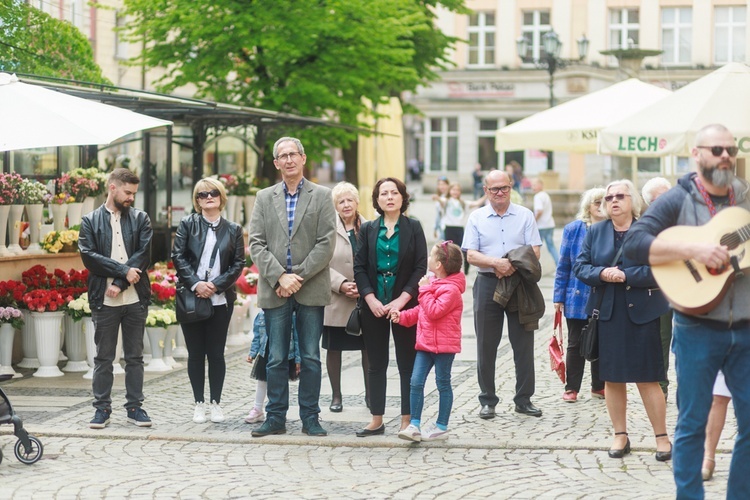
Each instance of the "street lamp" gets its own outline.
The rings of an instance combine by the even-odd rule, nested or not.
[[[534,59],[528,56],[530,45],[529,40],[523,36],[519,37],[516,41],[518,57],[525,62],[530,62],[540,68],[546,69],[549,75],[549,103],[550,107],[555,107],[554,84],[554,75],[557,69],[566,67],[568,65],[582,61],[586,56],[589,45],[589,41],[584,34],[577,41],[579,59],[564,59],[559,57],[563,45],[557,33],[551,30],[542,36],[542,45],[544,52],[540,59]],[[553,170],[553,159],[552,152],[549,152],[548,170]]]

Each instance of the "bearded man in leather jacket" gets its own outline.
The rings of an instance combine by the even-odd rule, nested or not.
[[[79,248],[84,266],[89,270],[88,293],[95,330],[96,355],[92,385],[96,412],[88,427],[96,429],[104,428],[109,422],[112,401],[113,367],[119,330],[122,329],[125,366],[126,407],[128,421],[140,427],[151,427],[151,420],[142,408],[144,371],[143,358],[143,338],[151,291],[146,272],[150,262],[151,243],[153,232],[149,216],[144,212],[133,207],[140,178],[127,168],[117,168],[110,175],[107,182],[107,199],[104,205],[83,217],[79,234]]]

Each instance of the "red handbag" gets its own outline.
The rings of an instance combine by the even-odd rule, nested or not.
[[[552,370],[556,372],[562,383],[565,383],[566,379],[565,355],[563,349],[562,311],[556,311],[554,316],[553,333],[549,343],[549,352],[551,367]]]

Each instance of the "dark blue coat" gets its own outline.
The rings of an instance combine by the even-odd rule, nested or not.
[[[611,219],[592,225],[586,235],[581,252],[576,260],[574,271],[577,278],[592,287],[586,307],[587,314],[591,315],[599,300],[602,293],[604,293],[600,310],[600,320],[607,321],[611,318],[614,305],[614,286],[624,286],[629,319],[636,324],[645,324],[658,318],[669,310],[668,302],[659,289],[648,265],[642,265],[624,256],[620,257],[617,267],[625,273],[626,279],[624,284],[603,282],[599,276],[605,268],[610,267],[616,254],[614,239],[614,229]]]

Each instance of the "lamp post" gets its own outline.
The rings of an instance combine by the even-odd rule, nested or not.
[[[555,107],[554,84],[554,76],[557,69],[566,67],[568,65],[582,61],[586,56],[589,44],[589,41],[584,34],[577,40],[579,59],[564,59],[559,57],[563,45],[557,33],[551,30],[542,36],[542,45],[544,52],[539,60],[529,56],[530,42],[526,37],[522,36],[516,40],[517,54],[522,61],[532,63],[536,66],[547,70],[549,77],[549,107]],[[553,155],[551,151],[548,154],[548,161],[547,170],[553,170]]]

